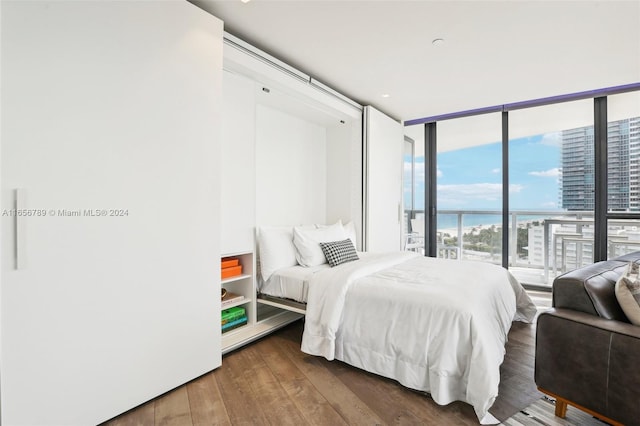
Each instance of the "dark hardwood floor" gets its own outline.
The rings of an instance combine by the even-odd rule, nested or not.
[[[360,370],[338,361],[328,361],[323,358],[306,355],[299,350],[304,322],[298,321],[260,340],[224,356],[222,367],[103,424],[105,426],[138,425],[384,425],[392,424],[433,425],[479,425],[471,405],[457,401],[444,407],[436,405],[428,394],[407,389],[396,382]],[[535,325],[515,322],[510,332],[505,360],[501,367],[501,380],[498,397],[490,411],[499,419],[504,420],[541,397],[533,381]]]

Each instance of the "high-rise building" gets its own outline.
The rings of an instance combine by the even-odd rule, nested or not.
[[[640,211],[640,116],[608,123],[608,204],[609,210],[618,211]],[[562,131],[562,156],[561,203],[562,207],[570,211],[594,209],[594,130],[592,126],[578,128]]]

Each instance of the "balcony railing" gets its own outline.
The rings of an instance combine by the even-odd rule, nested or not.
[[[509,216],[509,269],[525,284],[549,286],[558,274],[593,262],[593,213],[589,211],[572,211],[568,212],[548,211],[510,211]],[[476,260],[498,264],[502,264],[502,212],[483,210],[438,210],[438,256],[443,257]],[[633,251],[640,250],[640,220],[608,220],[608,241],[609,257],[613,257]],[[406,235],[410,237],[420,236],[424,233],[424,210],[405,210]],[[413,237],[411,248],[424,249],[423,243],[416,245]],[[411,229],[412,218],[413,222],[423,229]]]

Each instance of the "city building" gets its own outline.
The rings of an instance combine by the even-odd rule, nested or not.
[[[640,117],[626,119],[609,122],[608,127],[608,205],[610,211],[640,211]],[[586,126],[562,131],[562,172],[560,196],[561,206],[570,211],[588,211],[594,209],[594,130],[593,126]]]

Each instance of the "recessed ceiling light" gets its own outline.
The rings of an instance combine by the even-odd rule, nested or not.
[[[383,97],[381,98],[389,98],[390,96],[390,95],[385,93],[385,94],[380,95]]]
[[[444,44],[444,39],[440,38],[435,38],[437,39],[432,40],[432,45],[435,46],[439,46]]]
[[[243,3],[247,3],[251,0],[239,0]]]

